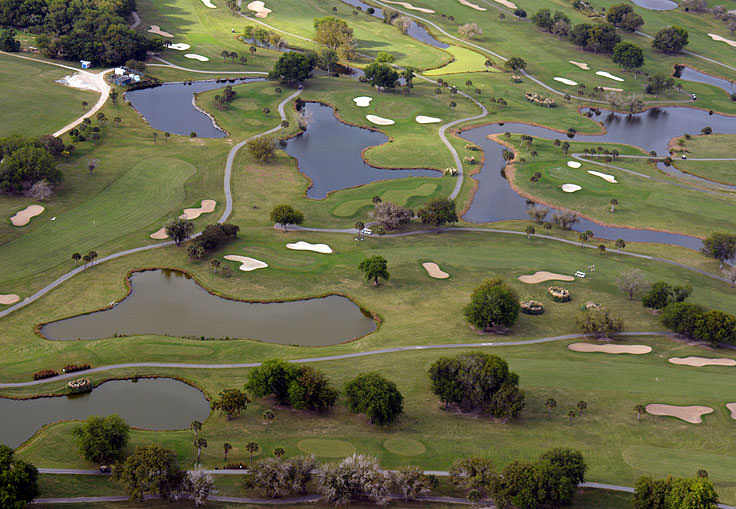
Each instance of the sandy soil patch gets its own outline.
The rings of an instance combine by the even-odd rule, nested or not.
[[[581,167],[581,163],[576,161],[568,161],[567,164],[568,167],[576,169]]]
[[[709,414],[713,412],[712,408],[704,406],[679,406],[663,404],[650,404],[646,406],[647,413],[659,416],[670,416],[678,418],[687,422],[695,424],[702,423],[702,415]]]
[[[209,0],[202,0],[202,2],[206,7],[211,8],[216,8],[216,6]]]
[[[256,18],[267,18],[268,14],[272,12],[272,10],[265,7],[264,1],[252,1],[247,5],[247,9],[251,10],[256,12]]]
[[[43,206],[39,205],[30,205],[25,208],[19,211],[13,216],[10,218],[11,222],[14,226],[19,227],[24,226],[28,224],[31,218],[39,215],[45,210]]]
[[[253,258],[237,255],[226,255],[224,258],[227,260],[239,262],[241,263],[239,270],[244,271],[251,271],[259,269],[268,267],[268,264],[259,260]]]
[[[571,193],[576,192],[582,189],[582,187],[578,185],[574,184],[563,184],[561,187],[562,191],[567,193]]]
[[[617,183],[615,176],[608,174],[591,170],[588,170],[587,173],[601,178],[605,180],[610,183]]]
[[[286,248],[294,250],[301,250],[312,251],[324,254],[329,254],[334,251],[326,244],[313,244],[303,241],[297,241],[299,242],[286,244]]]
[[[148,31],[150,33],[152,33],[163,37],[172,38],[174,37],[174,35],[165,31],[161,30],[160,26],[156,25],[151,25]]]
[[[16,294],[0,294],[0,305],[8,305],[13,304],[19,301],[20,297]]]
[[[205,62],[209,61],[209,58],[198,54],[194,54],[191,53],[183,55],[187,58],[192,59],[200,61]]]
[[[610,87],[602,87],[604,91],[620,92],[624,92],[622,88]]]
[[[382,125],[386,126],[388,125],[392,125],[396,122],[395,121],[390,119],[385,118],[374,115],[366,115],[366,119],[373,123],[377,125]]]
[[[607,344],[577,343],[573,343],[567,346],[570,350],[585,353],[597,353],[620,354],[629,354],[638,355],[650,353],[653,349],[649,346],[645,345],[629,345]]]
[[[696,357],[690,356],[692,357],[678,358],[672,358],[668,359],[670,363],[689,366],[698,367],[708,366],[712,365],[717,366],[736,366],[736,360],[727,358],[712,358]]]
[[[433,14],[437,11],[425,8],[417,7],[407,2],[396,1],[392,1],[384,0],[385,3],[399,5],[407,9],[417,11],[428,14]]]
[[[713,41],[724,42],[731,46],[736,47],[736,41],[735,41],[728,39],[716,34],[709,33],[707,34]]]
[[[565,78],[561,77],[554,77],[553,79],[564,84],[573,86],[578,85],[578,82]]]
[[[170,49],[181,51],[187,50],[191,48],[192,47],[188,44],[184,43],[172,43],[174,44],[169,44],[167,47]]]
[[[415,117],[416,122],[422,124],[438,123],[441,122],[441,119],[434,117],[430,117],[420,115]]]
[[[461,4],[472,8],[479,11],[485,11],[488,9],[479,6],[479,5],[474,4],[466,0],[458,0]]]
[[[161,228],[155,232],[149,235],[150,238],[156,240],[163,240],[167,238],[168,238],[165,227]]]
[[[546,271],[538,271],[531,275],[523,275],[518,277],[519,281],[529,284],[535,284],[551,280],[570,281],[574,281],[575,277],[550,272]]]
[[[736,420],[736,403],[729,403],[727,404],[726,405],[727,409],[730,410],[732,419]]]
[[[365,96],[361,96],[353,99],[353,102],[359,107],[368,107],[373,99],[373,98]]]
[[[56,82],[70,87],[85,90],[90,90],[102,93],[97,76],[91,73],[85,72],[81,72],[70,76],[66,76],[60,80],[56,80]]]
[[[500,4],[510,9],[517,9],[517,5],[513,2],[506,0],[493,0]]]
[[[596,71],[596,75],[608,78],[617,81],[621,82],[625,80],[624,79],[617,76],[611,74],[606,71]]]
[[[569,60],[568,62],[584,70],[590,70],[590,68],[587,63],[580,62]]]
[[[438,279],[445,279],[449,277],[449,274],[443,271],[439,268],[438,264],[431,262],[427,262],[422,264],[422,265],[429,275],[431,277]]]
[[[197,219],[201,214],[206,213],[210,213],[214,211],[217,203],[213,200],[202,200],[200,207],[196,208],[187,208],[183,210],[183,213],[180,217],[180,219],[184,219],[191,220]]]

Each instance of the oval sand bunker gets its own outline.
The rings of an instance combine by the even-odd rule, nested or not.
[[[255,17],[260,18],[267,18],[268,14],[272,12],[272,10],[265,7],[264,1],[252,1],[247,5],[247,9],[251,10],[256,12]]]
[[[667,359],[670,363],[695,367],[714,366],[736,366],[736,360],[727,358],[707,358],[690,356],[692,357],[678,358],[673,358]]]
[[[588,170],[587,173],[601,178],[610,183],[617,183],[615,176],[608,174],[596,171],[590,170]]]
[[[16,294],[0,294],[0,305],[8,305],[13,304],[19,301],[20,297]]]
[[[237,255],[226,255],[224,258],[227,260],[239,262],[241,263],[239,270],[244,271],[251,271],[256,270],[262,268],[267,268],[268,264],[259,260],[253,258]]]
[[[366,115],[366,119],[373,123],[377,125],[382,125],[386,126],[388,125],[392,125],[396,122],[395,121],[390,119],[385,118],[374,115]]]
[[[180,217],[180,219],[184,219],[191,220],[197,219],[201,214],[206,213],[210,213],[214,211],[217,203],[213,200],[202,200],[200,207],[196,208],[187,208],[183,210],[183,213]]]
[[[149,238],[156,240],[164,240],[164,239],[168,238],[168,234],[166,233],[166,229],[167,228],[163,227],[151,234],[150,234]]]
[[[577,169],[581,167],[581,163],[576,161],[568,161],[567,164],[568,167]]]
[[[326,244],[313,244],[303,241],[297,241],[299,242],[286,244],[286,248],[294,250],[301,250],[312,251],[324,254],[329,254],[334,251]]]
[[[529,284],[534,284],[543,282],[551,280],[570,281],[574,281],[575,277],[550,272],[546,271],[538,271],[531,275],[523,275],[518,277],[519,281]]]
[[[368,107],[373,99],[373,98],[365,96],[361,96],[353,99],[354,103],[359,107]]]
[[[731,412],[731,418],[735,420],[736,420],[736,403],[730,403],[726,404],[727,409]]]
[[[449,276],[449,274],[441,270],[437,264],[433,262],[427,262],[422,264],[423,268],[428,272],[429,276],[438,279],[447,279]]]
[[[553,77],[554,80],[567,85],[574,86],[578,85],[578,82],[566,78],[560,77]]]
[[[628,345],[606,344],[578,343],[573,343],[568,345],[568,348],[573,351],[585,353],[597,353],[620,354],[630,354],[637,355],[646,354],[652,351],[652,347],[645,345]]]
[[[576,192],[582,189],[582,187],[578,185],[574,184],[563,184],[561,187],[562,191],[567,193],[571,193]]]
[[[435,117],[421,116],[421,115],[415,117],[416,122],[422,124],[437,123],[441,122],[441,119]]]
[[[24,226],[28,224],[31,218],[39,215],[45,210],[43,206],[39,205],[29,205],[29,206],[18,212],[13,216],[11,218],[11,222],[14,226],[19,227]]]
[[[650,404],[646,406],[647,413],[659,416],[669,416],[677,418],[693,424],[697,424],[702,423],[702,416],[713,412],[712,408],[704,406],[679,406],[663,404]]]
[[[198,54],[193,54],[189,53],[191,54],[184,54],[185,58],[187,58],[205,62],[209,61],[209,58]]]

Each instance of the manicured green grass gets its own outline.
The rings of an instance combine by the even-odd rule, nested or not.
[[[422,183],[417,186],[413,183],[408,184],[414,186],[410,188],[398,189],[394,187],[381,195],[382,200],[404,206],[413,198],[424,198],[433,194],[436,190],[438,186],[433,183]],[[362,209],[366,209],[373,206],[372,200],[364,199],[358,199],[356,200],[344,201],[332,210],[332,214],[338,217],[353,217]]]
[[[53,82],[73,73],[69,70],[41,63],[33,62],[6,55],[0,55],[0,86],[4,92],[0,96],[0,138],[13,134],[36,136],[52,133],[83,114],[82,101],[86,101],[90,105],[94,104],[99,97],[97,93],[75,89]]]
[[[474,72],[480,72],[485,70],[485,65],[486,57],[480,53],[468,49],[461,46],[451,46],[444,51],[448,52],[455,58],[452,62],[445,66],[427,71],[422,74],[429,76],[438,76],[448,74]]]
[[[679,158],[679,151],[686,151],[689,158],[736,158],[736,150],[734,146],[735,136],[723,134],[693,136],[692,139],[678,138],[673,145],[673,149],[677,151],[673,159],[674,166],[683,171],[718,182],[736,185],[736,161],[697,161],[683,160]]]

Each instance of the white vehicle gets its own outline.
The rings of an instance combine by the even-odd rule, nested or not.
[[[361,230],[360,233],[364,235],[372,235],[372,230],[367,228],[365,228]]]

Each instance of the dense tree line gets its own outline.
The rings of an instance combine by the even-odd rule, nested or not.
[[[694,303],[682,302],[675,302],[666,306],[662,311],[661,317],[663,324],[671,330],[685,337],[709,342],[715,346],[722,344],[736,345],[736,316],[719,310],[708,310]]]
[[[278,403],[291,405],[295,409],[323,412],[328,411],[334,407],[337,401],[338,393],[324,373],[318,369],[308,366],[300,366],[277,359],[273,359],[264,362],[250,373],[249,379],[245,387],[248,392],[259,398],[274,396]]]
[[[38,484],[38,470],[31,464],[15,458],[13,449],[4,445],[0,445],[0,503],[3,508],[12,509],[21,509],[25,508],[27,503],[31,502],[40,492]]]
[[[671,509],[688,508],[707,509],[716,508],[718,503],[718,496],[712,483],[705,472],[701,471],[698,476],[691,478],[677,478],[669,477],[657,480],[644,476],[636,482],[634,496],[634,508],[639,509]]]
[[[227,241],[236,238],[240,228],[236,225],[227,223],[217,224],[206,225],[201,234],[191,242],[187,249],[187,253],[191,259],[200,259],[210,252],[215,250]]]
[[[12,136],[0,139],[0,190],[11,193],[29,192],[33,185],[38,182],[45,182],[52,187],[63,181],[63,174],[57,167],[56,157],[62,155],[67,149],[60,139],[50,136],[46,136],[39,138],[29,138],[17,136]],[[68,149],[70,152],[74,147]]]

